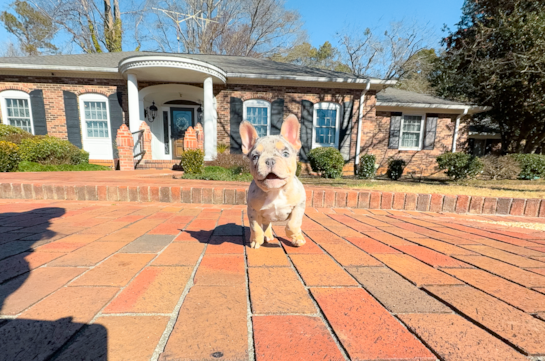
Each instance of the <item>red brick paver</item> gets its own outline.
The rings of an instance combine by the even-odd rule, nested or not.
[[[506,216],[488,215],[492,203],[489,198],[455,198],[454,209],[464,209],[468,203],[471,214],[414,213],[416,208],[435,211],[452,203],[448,197],[350,192],[332,194],[316,191],[308,193],[321,201],[320,208],[308,207],[302,228],[308,243],[296,249],[285,240],[284,224],[272,225],[277,239],[257,250],[248,248],[249,233],[245,205],[171,203],[162,201],[175,194],[150,187],[146,202],[59,201],[53,198],[61,190],[49,185],[40,188],[46,200],[0,200],[0,348],[5,359],[108,360],[425,360],[537,360],[545,355],[545,231],[488,223],[497,220],[543,224],[543,218],[518,218],[520,202],[498,200],[497,206]],[[73,188],[74,197],[108,197],[107,188],[63,187],[66,195]],[[215,199],[215,190],[184,188],[176,196],[189,202],[195,197]],[[132,186],[125,186],[125,193],[116,190],[116,197],[142,197]],[[377,204],[382,210],[366,210],[334,207]],[[236,190],[222,193],[232,203],[241,203]]]

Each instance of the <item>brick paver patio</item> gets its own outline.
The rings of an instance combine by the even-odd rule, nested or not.
[[[531,222],[542,227],[544,219],[534,218],[466,215],[339,208],[308,208],[303,227],[308,244],[296,249],[282,242],[283,225],[273,227],[279,241],[256,250],[245,247],[248,233],[244,206],[152,203],[131,203],[17,200],[0,200],[0,360],[383,360],[540,360],[545,354],[545,232],[530,228],[508,227],[505,222]]]

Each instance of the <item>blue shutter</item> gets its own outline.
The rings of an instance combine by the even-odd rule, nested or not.
[[[82,149],[82,144],[81,125],[78,106],[78,99],[76,94],[68,91],[63,91],[65,113],[67,132],[68,140],[73,144],[79,148]]]
[[[242,121],[243,117],[243,102],[241,98],[231,97],[230,100],[230,154],[242,154],[242,143],[239,131],[239,126]]]
[[[117,132],[123,123],[122,95],[122,92],[112,93],[110,96],[108,96],[110,116],[110,124],[112,140],[113,155],[114,159],[119,157],[115,140],[116,140]]]
[[[47,125],[43,92],[40,88],[29,92],[30,99],[31,109],[35,135],[47,135]]]
[[[301,139],[302,147],[300,153],[300,160],[306,162],[308,161],[308,154],[312,148],[313,117],[313,111],[314,103],[307,100],[301,100]]]

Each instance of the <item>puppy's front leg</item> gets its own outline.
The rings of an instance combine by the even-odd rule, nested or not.
[[[264,234],[264,241],[268,243],[273,241],[274,239],[274,237],[272,231],[272,223],[265,223],[263,224]]]
[[[250,232],[250,243],[251,248],[259,248],[263,244],[264,240],[264,233],[262,227],[262,223],[260,218],[258,214],[254,210],[248,209],[248,213]]]
[[[304,202],[303,205],[299,205],[295,207],[290,215],[288,223],[285,230],[286,235],[291,242],[295,247],[299,247],[305,244],[306,242],[304,238],[301,230],[302,220],[304,215],[305,207]]]

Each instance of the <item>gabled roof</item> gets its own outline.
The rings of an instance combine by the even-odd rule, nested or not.
[[[145,52],[132,51],[126,52],[70,55],[59,55],[0,58],[0,68],[21,69],[63,70],[82,71],[117,72],[120,62],[126,59],[134,57],[158,56],[166,56],[190,59],[205,62],[217,67],[224,71],[228,77],[273,78],[277,76],[286,76],[297,80],[330,79],[334,81],[344,80],[345,82],[366,83],[369,78],[360,78],[351,74],[322,69],[272,61],[271,60],[237,56],[192,54]],[[379,83],[380,79],[372,78],[372,83]]]

